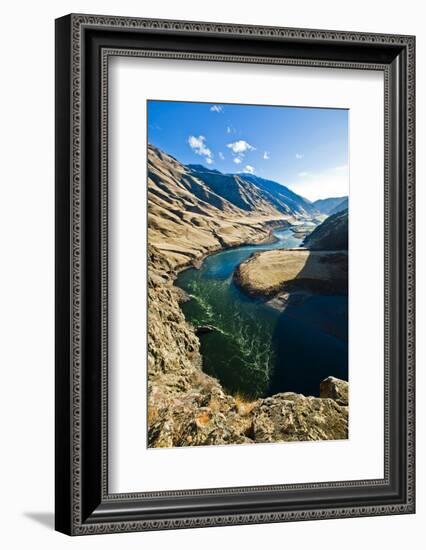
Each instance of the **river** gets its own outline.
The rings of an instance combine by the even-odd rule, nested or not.
[[[248,397],[269,396],[280,392],[289,391],[318,396],[320,381],[330,375],[347,380],[348,372],[348,303],[347,296],[311,295],[290,305],[282,312],[265,304],[264,300],[246,296],[235,284],[232,278],[235,268],[253,253],[263,250],[282,249],[298,247],[300,242],[289,228],[274,231],[276,242],[265,244],[243,246],[218,252],[207,257],[200,269],[191,268],[179,273],[176,284],[190,295],[191,299],[181,305],[187,320],[195,326],[212,325],[216,330],[199,335],[204,371],[217,378],[228,392]]]

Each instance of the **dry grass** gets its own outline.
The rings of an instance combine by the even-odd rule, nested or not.
[[[325,283],[334,286],[339,286],[347,280],[347,255],[341,253],[301,250],[272,250],[259,253],[240,265],[236,272],[237,280],[241,286],[249,292],[256,294],[271,295],[283,289],[287,284],[296,282],[300,284],[304,281],[310,287],[316,288],[316,284]]]
[[[212,413],[216,413],[221,412],[223,404],[218,400],[214,398],[211,398],[208,406],[212,412]]]
[[[148,407],[148,416],[147,420],[148,422],[148,426],[152,426],[159,418],[158,409],[155,407],[151,405],[149,406]]]
[[[246,416],[250,414],[254,408],[257,403],[257,401],[238,393],[234,397],[238,413],[242,416]]]

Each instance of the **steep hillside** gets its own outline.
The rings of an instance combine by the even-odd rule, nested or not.
[[[311,217],[320,214],[310,201],[295,193],[283,185],[248,173],[225,174],[214,169],[210,169],[200,165],[190,164],[186,166],[194,176],[202,180],[213,191],[237,207],[249,212],[259,210],[266,212],[272,211],[304,217]]]
[[[307,248],[313,250],[348,250],[348,211],[347,209],[329,217],[310,234],[304,240],[303,245]]]
[[[292,191],[283,185],[274,181],[266,179],[250,174],[243,174],[241,177],[259,187],[263,192],[265,197],[278,208],[284,208],[284,212],[288,209],[295,214],[304,217],[310,217],[315,216],[321,213],[310,201]]]
[[[331,215],[348,207],[348,196],[342,197],[332,197],[324,199],[318,199],[312,203],[315,208],[322,214]]]
[[[277,183],[243,174],[225,174],[197,165],[183,165],[174,158],[154,146],[148,145],[148,220],[149,242],[165,253],[168,259],[174,267],[180,267],[199,260],[207,254],[228,246],[234,246],[244,243],[258,243],[270,237],[273,226],[282,226],[301,217],[306,218],[315,211],[309,202]]]
[[[191,170],[192,175],[201,180],[215,193],[231,203],[231,204],[245,212],[256,212],[292,215],[297,212],[288,205],[267,193],[260,187],[249,181],[244,174],[224,174],[217,171],[206,171],[208,170],[197,171]]]
[[[148,224],[149,242],[164,253],[171,265],[178,268],[201,259],[207,254],[227,246],[233,246],[247,242],[260,242],[270,237],[270,227],[288,223],[289,215],[285,215],[264,202],[254,206],[251,210],[241,208],[216,192],[204,180],[205,175],[183,165],[173,158],[155,147],[149,146],[148,151]],[[213,177],[212,172],[207,172],[208,179]]]

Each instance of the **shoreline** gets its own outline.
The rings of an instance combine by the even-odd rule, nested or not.
[[[264,238],[258,241],[254,240],[245,240],[238,244],[222,245],[218,248],[209,252],[204,253],[198,258],[192,259],[178,267],[174,268],[176,275],[174,281],[180,273],[191,268],[197,269],[201,268],[206,258],[228,250],[232,250],[236,248],[261,245],[266,244],[272,244],[280,240],[272,234],[274,230],[289,229],[293,224],[287,221],[287,226],[282,224],[287,220],[281,220],[276,227],[274,224],[269,230],[269,234]],[[163,250],[156,247],[160,253],[164,254]],[[266,222],[267,227],[271,223],[276,223],[274,222]]]
[[[238,266],[234,272],[233,279],[238,288],[249,296],[263,299],[267,302],[284,294],[304,293],[328,295],[347,295],[347,252],[333,251],[314,251],[302,248],[290,248],[256,252]]]

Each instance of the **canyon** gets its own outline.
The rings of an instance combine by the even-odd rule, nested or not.
[[[318,224],[322,215],[313,204],[278,183],[244,174],[225,174],[196,165],[185,166],[156,147],[149,146],[148,151],[148,446],[157,447],[332,439],[343,439],[348,437],[348,383],[328,375],[318,381],[317,396],[285,391],[264,397],[225,389],[218,378],[205,372],[197,327],[186,319],[183,308],[192,297],[175,283],[179,274],[188,269],[200,268],[207,257],[215,253],[249,245],[272,246],[276,238],[276,230],[315,219]],[[282,250],[274,250],[273,254],[283,254]],[[273,253],[266,250],[259,255]]]

